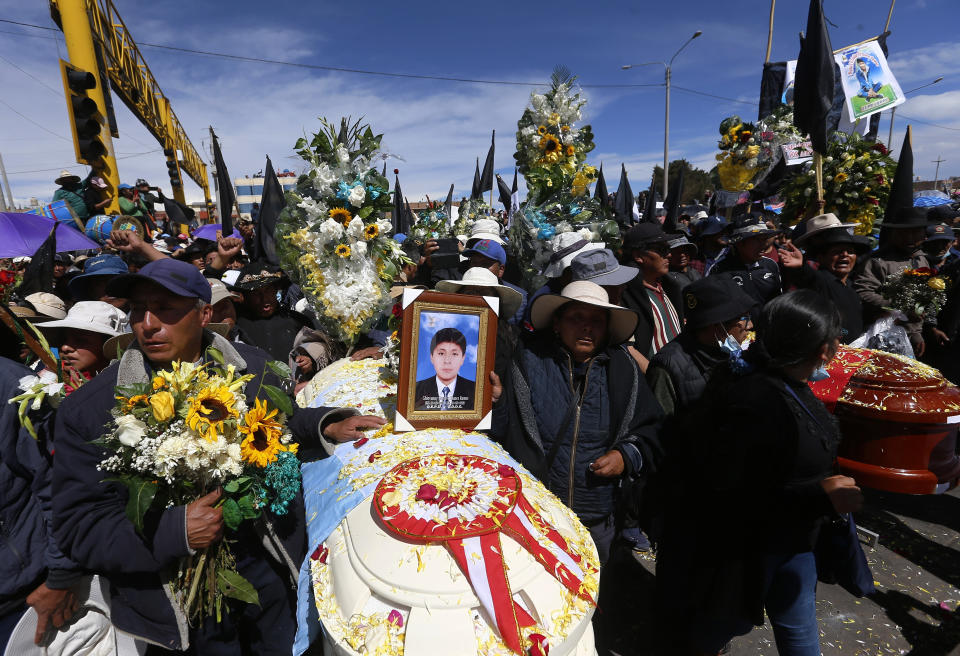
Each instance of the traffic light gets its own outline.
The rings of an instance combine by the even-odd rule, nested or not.
[[[96,102],[88,92],[97,88],[97,77],[92,73],[78,68],[60,59],[62,78],[77,161],[99,169],[103,158],[108,152],[101,136],[102,127],[101,118]]]
[[[162,151],[167,159],[168,174],[170,179],[171,187],[175,189],[182,187],[182,179],[179,164],[177,158],[176,149],[166,148]]]

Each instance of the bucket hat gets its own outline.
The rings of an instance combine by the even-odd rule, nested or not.
[[[544,294],[534,300],[531,311],[531,321],[535,330],[542,330],[550,326],[555,313],[562,306],[572,302],[578,302],[609,310],[608,335],[610,344],[620,344],[627,340],[634,333],[639,317],[634,311],[609,303],[607,292],[597,284],[587,281],[574,281],[565,286],[560,294]]]

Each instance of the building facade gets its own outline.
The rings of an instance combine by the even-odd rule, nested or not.
[[[234,182],[238,205],[241,218],[253,219],[252,214],[255,204],[259,206],[263,191],[264,178],[261,174],[248,177],[235,178]],[[286,169],[277,173],[278,179],[284,192],[295,189],[297,180],[297,174]]]

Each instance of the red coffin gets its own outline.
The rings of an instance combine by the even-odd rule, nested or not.
[[[909,358],[878,351],[841,346],[837,356],[828,367],[831,378],[809,385],[814,392],[838,418],[843,436],[839,451],[838,461],[841,472],[852,477],[862,486],[893,492],[911,494],[931,494],[956,485],[960,476],[960,459],[957,454],[957,433],[960,426],[960,389],[950,383],[935,369]]]

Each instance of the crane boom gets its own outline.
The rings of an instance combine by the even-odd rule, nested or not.
[[[209,185],[206,165],[188,138],[168,99],[163,93],[115,6],[111,0],[50,0],[51,14],[66,36],[74,27],[70,21],[61,21],[61,5],[82,3],[89,21],[89,30],[101,56],[113,90],[124,103],[163,147],[172,181],[183,171],[202,188],[208,205],[210,200]],[[174,197],[181,202],[185,201],[182,185],[173,186]]]

